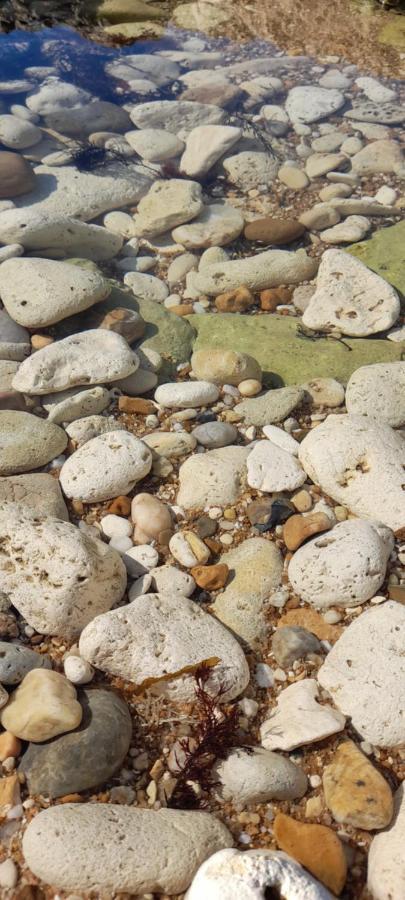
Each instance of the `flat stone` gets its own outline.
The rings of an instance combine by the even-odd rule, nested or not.
[[[182,893],[188,886],[201,862],[221,848],[232,845],[232,837],[224,825],[215,817],[204,812],[163,809],[157,811],[112,804],[84,803],[58,805],[43,811],[31,822],[24,835],[23,853],[27,866],[41,880],[62,890],[84,893],[93,890],[103,893],[126,892],[133,894],[160,891],[171,894]],[[75,859],[75,866],[70,865],[69,859]],[[134,859],[134,845],[138,849]],[[118,859],[122,864],[117,868]],[[83,843],[83,833],[87,839]]]
[[[323,330],[334,327],[344,334],[360,337],[377,333],[385,330],[395,324],[400,312],[400,303],[396,291],[385,281],[357,260],[342,251],[334,249],[325,251],[322,257],[317,278],[317,289],[303,315],[303,322],[308,328]]]
[[[403,784],[398,789],[394,797],[394,816],[389,827],[373,838],[369,851],[368,862],[368,878],[367,883],[369,891],[376,900],[401,900],[405,886],[405,876],[403,850],[404,841],[405,815],[404,790]]]
[[[208,691],[216,693],[220,684],[225,688],[220,700],[225,702],[239,695],[245,688],[249,680],[249,669],[243,652],[236,640],[216,619],[186,597],[169,594],[149,594],[137,598],[127,606],[98,617],[83,631],[80,640],[80,654],[92,665],[108,673],[130,681],[139,687],[176,700],[189,700],[195,698],[196,682],[190,674],[205,662],[212,666],[209,678],[205,685]]]
[[[121,599],[126,585],[126,571],[118,553],[104,543],[84,533],[75,526],[52,517],[39,515],[37,511],[19,503],[3,502],[0,506],[0,526],[3,551],[0,567],[0,589],[30,625],[42,634],[60,635],[68,638],[77,636],[85,625],[100,612],[104,612]]]
[[[380,364],[362,367],[352,374],[346,389],[346,403],[347,411],[351,414],[366,416],[382,421],[395,428],[405,425],[405,361],[388,364]]]
[[[187,277],[187,284],[194,289],[203,294],[217,296],[227,290],[234,290],[242,284],[254,291],[258,291],[284,284],[294,284],[314,277],[317,270],[317,264],[316,260],[309,258],[304,250],[299,250],[295,252],[280,250],[270,250],[244,259],[212,264],[197,273],[190,272]]]
[[[31,743],[24,754],[19,769],[25,776],[30,794],[41,794],[52,799],[94,788],[108,781],[120,767],[128,751],[132,734],[132,721],[126,704],[115,692],[96,689],[83,689],[78,694],[78,700],[82,708],[82,720],[77,730],[57,737],[46,743]]]
[[[331,762],[323,771],[323,785],[326,804],[337,822],[366,830],[372,830],[384,828],[390,824],[393,814],[393,798],[389,784],[367,758],[352,741],[343,741],[335,752]]]
[[[303,235],[306,229],[304,225],[293,219],[280,219],[269,217],[255,220],[250,222],[245,226],[244,235],[246,239],[275,245],[284,245],[296,240]]]
[[[237,896],[241,897],[243,891],[253,900],[263,900],[270,891],[276,896],[282,897],[286,900],[297,900],[301,898],[307,900],[332,900],[332,894],[297,863],[284,853],[265,850],[256,850],[240,851],[233,849],[219,852],[206,861],[199,869],[186,895],[186,900],[204,900],[208,897],[220,897],[224,900],[231,900]]]
[[[187,137],[185,150],[180,161],[180,170],[189,178],[199,178],[206,175],[219,159],[231,149],[239,140],[242,135],[241,128],[225,125],[201,125],[191,131]]]
[[[40,742],[79,727],[82,717],[82,709],[76,698],[76,691],[72,684],[62,675],[45,668],[35,668],[28,673],[18,687],[10,696],[7,706],[3,708],[0,717],[3,727],[20,739],[36,742]]]
[[[246,540],[221,556],[221,562],[227,564],[231,576],[224,592],[217,596],[213,605],[213,612],[223,623],[241,638],[251,644],[263,639],[267,635],[269,626],[267,615],[280,588],[283,564],[279,549],[271,542],[261,537],[254,537]]]
[[[242,191],[247,191],[257,188],[262,185],[269,185],[275,180],[278,168],[278,164],[275,158],[271,157],[268,153],[259,151],[248,150],[239,152],[232,156],[228,156],[224,159],[222,164],[226,174],[227,181],[235,185]]]
[[[237,429],[232,424],[218,421],[203,423],[192,430],[192,435],[197,442],[202,446],[208,449],[218,449],[235,443],[238,435]]]
[[[92,384],[114,381],[127,376],[138,368],[139,361],[128,345],[127,341],[117,333],[104,329],[94,329],[76,334],[55,342],[38,351],[22,363],[13,381],[13,387],[25,393],[39,395],[57,392],[77,385]]]
[[[345,118],[356,121],[392,125],[401,124],[405,119],[405,112],[403,108],[400,104],[392,103],[375,103],[369,100],[365,100],[352,104],[352,107],[343,114]]]
[[[351,158],[352,171],[362,176],[378,173],[383,173],[390,174],[399,172],[404,163],[404,158],[402,150],[399,144],[394,140],[380,140],[368,144]]]
[[[132,291],[137,298],[159,303],[164,301],[169,294],[169,290],[166,284],[160,279],[152,275],[136,272],[127,272],[124,277],[124,282]]]
[[[224,348],[220,349],[208,349],[194,351],[191,361],[193,371],[197,378],[219,384],[228,384],[238,386],[239,383],[252,378],[261,381],[261,369],[255,358],[248,355]]]
[[[306,629],[300,626],[279,626],[274,633],[272,639],[272,653],[277,663],[284,668],[290,668],[295,661],[301,659],[305,659],[312,654],[321,654],[321,645],[316,636]]]
[[[270,390],[258,397],[246,399],[234,407],[235,412],[238,413],[245,424],[260,426],[284,421],[289,415],[300,403],[304,397],[304,392],[298,388],[291,387]]]
[[[260,731],[262,744],[265,748],[273,750],[292,750],[297,747],[319,741],[333,734],[342,731],[345,726],[345,717],[339,712],[328,705],[317,703],[318,687],[315,680],[307,678],[287,687],[278,695],[276,707],[271,711],[270,716],[261,726]]]
[[[105,260],[110,259],[117,255],[123,244],[123,237],[99,225],[88,224],[70,216],[53,213],[42,212],[31,208],[21,209],[14,208],[0,213],[0,240],[4,243],[12,244],[17,243],[29,250],[42,250],[53,248],[64,251],[70,257],[78,256],[94,260]]]
[[[219,396],[219,390],[215,385],[205,381],[192,381],[188,382],[179,382],[160,385],[155,392],[154,399],[160,406],[168,408],[194,408],[208,405],[215,402]]]
[[[233,446],[228,446],[215,450],[211,450],[204,454],[196,454],[190,457],[182,464],[179,470],[179,489],[177,497],[178,505],[187,509],[203,509],[210,506],[220,506],[225,507],[236,502],[245,490],[247,473],[246,466],[246,460],[249,451],[243,447]]]
[[[296,551],[290,562],[288,570],[289,579],[296,594],[311,605],[321,609],[331,607],[350,607],[359,605],[377,594],[385,579],[387,563],[394,546],[392,531],[378,523],[359,520],[350,520],[339,523],[329,532],[310,541]]]
[[[149,191],[138,204],[138,212],[135,218],[136,234],[143,237],[151,237],[161,234],[195,218],[203,209],[203,204],[201,192],[201,187],[198,182],[179,179],[172,179],[168,181],[155,181]]]
[[[92,415],[74,421],[66,425],[66,432],[73,443],[74,448],[76,449],[82,446],[88,441],[102,434],[119,430],[126,431],[125,426],[121,424],[112,416]]]
[[[143,159],[149,162],[162,162],[177,156],[184,150],[184,142],[164,129],[145,128],[140,130],[130,131],[125,134],[126,139],[130,145],[139,155]]]
[[[301,798],[307,790],[307,778],[304,772],[291,761],[277,754],[259,747],[245,749],[232,750],[225,760],[216,764],[214,768],[215,778],[220,782],[217,789],[223,800],[233,800],[239,804],[262,803],[271,800],[292,800]]]
[[[318,674],[319,683],[331,694],[335,703],[344,714],[350,716],[354,727],[363,739],[379,747],[399,746],[404,742],[405,727],[400,711],[404,680],[404,663],[402,630],[405,617],[405,607],[393,600],[362,613],[344,632],[330,652]],[[378,681],[370,676],[370,671],[378,672]]]
[[[29,413],[12,410],[0,410],[0,474],[6,476],[27,472],[45,465],[64,451],[67,443],[67,437],[65,433],[59,426],[45,421]]]
[[[113,132],[123,132],[129,129],[130,123],[128,112],[118,104],[103,100],[93,100],[88,103],[74,108],[58,110],[45,115],[45,120],[47,128],[60,132],[66,135],[83,138],[95,132],[101,132],[107,129]]]
[[[100,273],[89,272],[67,263],[48,259],[15,259],[8,260],[0,266],[0,290],[3,303],[10,316],[20,325],[31,328],[48,326],[84,310],[107,297],[111,289],[108,283]]]
[[[308,230],[315,231],[320,231],[336,225],[340,220],[340,213],[329,203],[317,203],[313,208],[308,210],[301,214],[299,220]]]
[[[138,104],[131,110],[130,117],[133,123],[139,128],[162,128],[172,133],[176,134],[180,131],[188,133],[198,126],[209,124],[221,124],[225,117],[224,111],[217,106],[190,101],[178,100],[158,100],[147,103]]]
[[[320,177],[330,171],[339,169],[345,161],[346,157],[342,154],[335,153],[315,153],[308,157],[305,168],[306,169],[306,173],[310,179],[315,179]]]
[[[249,486],[261,491],[269,492],[278,491],[292,491],[298,489],[306,479],[306,474],[295,456],[286,450],[267,440],[263,440],[256,443],[247,460],[248,478]]]
[[[51,661],[47,656],[34,652],[22,644],[13,644],[0,641],[0,683],[8,685],[16,685],[21,682],[27,673],[33,669],[42,668],[51,669]]]
[[[42,133],[40,129],[30,121],[21,119],[13,115],[0,115],[0,140],[3,145],[11,150],[23,150],[31,147],[37,144],[42,138]]]
[[[152,454],[148,447],[131,433],[119,430],[106,433],[94,438],[75,451],[63,465],[60,474],[60,481],[63,491],[68,497],[88,503],[101,501],[128,494],[137,482],[144,478],[150,471],[152,463]]]
[[[378,520],[393,530],[401,529],[405,524],[405,498],[402,486],[403,482],[404,448],[402,438],[387,425],[364,416],[346,415],[331,415],[304,438],[300,446],[299,456],[302,466],[315,484],[319,484],[324,492],[356,515],[367,519]]]
[[[172,238],[188,250],[201,248],[223,246],[228,244],[239,236],[243,228],[244,220],[240,212],[229,204],[212,204],[204,208],[191,223],[181,225],[175,228],[172,233]]]
[[[397,99],[397,95],[395,91],[374,78],[369,76],[356,77],[356,85],[366,94],[367,98],[374,102],[379,103],[394,101]]]
[[[69,521],[68,511],[62,495],[58,480],[46,473],[34,473],[0,478],[0,502],[17,502],[33,510],[40,515],[49,515],[65,521]]]
[[[159,456],[170,458],[173,457],[177,458],[190,453],[194,450],[197,444],[196,437],[186,432],[172,432],[156,431],[143,436],[143,442],[155,453]]]
[[[347,870],[347,863],[343,845],[333,830],[325,826],[298,821],[291,817],[282,813],[278,813],[274,822],[274,836],[279,847],[300,863],[335,895],[339,895],[343,889],[346,880]]]
[[[289,188],[296,191],[303,190],[308,186],[310,182],[308,177],[304,171],[294,166],[281,166],[278,172],[278,179]]]
[[[0,199],[12,198],[29,193],[35,188],[35,175],[29,163],[21,154],[3,150],[0,153]]]
[[[5,309],[0,309],[0,360],[12,360],[21,362],[31,351],[29,332],[15,322],[9,315]]]
[[[302,123],[311,123],[327,117],[337,111],[344,104],[345,100],[344,95],[339,91],[335,89],[328,89],[311,85],[305,85],[292,88],[289,92],[285,105],[286,111],[293,122]]]
[[[353,247],[348,247],[347,251],[359,259],[367,266],[382,277],[401,293],[405,293],[404,259],[405,221],[377,231],[367,240]]]
[[[79,389],[73,388],[60,392],[42,396],[42,407],[48,412],[48,421],[60,424],[75,421],[83,417],[100,413],[108,407],[111,401],[110,392],[105,388],[98,386]]]

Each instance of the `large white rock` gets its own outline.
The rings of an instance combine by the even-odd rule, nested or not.
[[[36,144],[42,139],[43,135],[42,131],[35,125],[31,122],[12,115],[0,115],[0,142],[7,148],[11,150],[23,150]],[[26,200],[27,195],[23,194]]]
[[[405,441],[386,424],[376,422],[364,416],[344,415],[331,415],[309,433],[300,444],[299,456],[302,466],[314,483],[320,485],[324,492],[359,517],[381,521],[394,531],[405,526],[405,494],[404,489]]]
[[[306,479],[306,474],[295,455],[269,440],[257,441],[247,460],[248,478],[249,486],[265,492],[280,491],[293,491],[300,487]]]
[[[285,106],[287,112],[291,120],[295,123],[311,123],[317,121],[326,117],[337,111],[345,102],[345,97],[339,90],[333,89],[327,89],[311,85],[301,85],[291,89],[288,95]]]
[[[60,167],[41,165],[35,168],[36,182],[34,190],[29,194],[14,199],[15,207],[26,209],[28,205],[31,211],[61,216],[73,216],[85,221],[89,221],[108,211],[134,205],[146,193],[151,183],[151,174],[136,166],[124,167],[114,161],[105,166],[101,175],[91,172],[79,172],[75,166],[60,166]]]
[[[118,553],[106,544],[84,533],[73,524],[43,515],[22,503],[2,502],[0,506],[0,529],[2,552],[0,559],[0,589],[31,626],[42,634],[59,635],[68,638],[77,637],[85,626],[97,615],[108,610],[122,598],[126,585],[126,570]]]
[[[21,209],[14,208],[0,213],[0,241],[5,244],[18,243],[28,250],[42,250],[50,248],[62,249],[68,256],[85,258],[93,260],[108,260],[117,255],[123,244],[123,237],[113,233],[107,229],[97,225],[90,225],[68,216],[43,212],[31,208]]]
[[[300,746],[318,741],[343,730],[345,726],[345,716],[328,705],[317,703],[318,687],[315,680],[307,678],[290,685],[279,694],[277,700],[277,705],[271,712],[269,718],[264,721],[260,728],[261,742],[264,747],[271,750],[281,750],[288,751]]]
[[[56,111],[82,106],[88,102],[91,98],[91,94],[87,91],[72,84],[51,76],[45,81],[35,90],[29,94],[26,99],[26,106],[34,113],[43,116],[50,114]]]
[[[394,800],[394,817],[389,827],[375,836],[372,841],[369,852],[368,861],[368,888],[374,900],[402,900],[405,895],[405,859],[404,855],[405,837],[405,807],[404,786],[402,785],[396,792]]]
[[[146,103],[138,104],[131,110],[130,117],[134,124],[139,128],[162,128],[175,134],[179,132],[190,132],[196,127],[201,125],[222,123],[225,117],[225,112],[218,106],[190,101],[174,100],[159,100]]]
[[[400,360],[395,362],[381,363],[361,367],[351,375],[346,390],[346,406],[348,413],[366,416],[386,423],[394,428],[405,425],[405,362]]]
[[[400,312],[400,303],[397,293],[391,285],[357,259],[341,250],[332,249],[324,252],[318,272],[316,290],[303,314],[303,322],[309,328],[327,331],[334,327],[347,336],[363,337],[383,331],[395,324]]]
[[[50,474],[41,472],[5,477],[0,477],[0,501],[15,502],[19,503],[34,510],[37,514],[45,516],[52,516],[69,522],[69,515],[58,481]]]
[[[278,250],[271,250],[243,259],[211,264],[198,272],[190,272],[187,276],[187,286],[201,294],[218,295],[225,291],[239,288],[241,284],[245,285],[253,291],[257,291],[287,283],[291,284],[312,279],[317,271],[317,261],[307,256],[305,250],[299,250],[295,252]]]
[[[111,287],[101,274],[63,262],[39,258],[12,258],[0,265],[0,295],[3,303],[9,314],[17,323],[29,328],[39,328],[51,325],[80,312],[105,299],[111,291]]]
[[[349,607],[358,605],[376,595],[385,578],[387,563],[394,546],[394,538],[390,529],[376,522],[368,522],[361,520],[351,520],[338,523],[332,530],[311,540],[296,551],[289,564],[288,575],[295,592],[304,600],[312,606],[323,609],[333,606]]]
[[[265,850],[250,850],[241,852],[235,849],[227,849],[214,854],[201,866],[185,896],[185,900],[240,900],[263,900],[279,897],[285,900],[333,900],[332,896],[325,886],[316,881],[300,864],[284,853]]]
[[[82,633],[80,641],[80,654],[90,663],[103,671],[120,677],[177,701],[185,701],[195,698],[196,683],[191,673],[205,662],[211,666],[210,676],[205,685],[207,690],[214,694],[223,688],[219,702],[225,702],[238,696],[246,687],[249,681],[249,668],[241,647],[229,631],[198,605],[184,596],[167,594],[142,595],[127,606],[97,617]]]
[[[70,387],[116,381],[134,373],[139,365],[139,360],[126,341],[121,335],[107,329],[95,329],[75,334],[50,344],[32,355],[21,364],[13,380],[13,386],[16,390],[29,394],[39,395],[61,391]]]
[[[202,212],[192,222],[181,225],[174,229],[172,233],[173,239],[188,249],[224,246],[239,236],[244,226],[244,220],[239,210],[228,204],[212,204],[204,208]]]
[[[185,150],[180,161],[180,170],[190,178],[198,178],[207,174],[214,164],[235,145],[242,135],[242,130],[236,127],[223,125],[202,125],[192,130],[187,137]]]
[[[26,864],[33,873],[45,883],[69,892],[95,892],[103,896],[122,892],[134,895],[153,893],[179,894],[186,889],[201,862],[221,848],[232,846],[232,838],[226,827],[215,817],[205,812],[162,809],[157,811],[111,804],[86,803],[58,805],[40,812],[26,829],[23,841],[23,852]]]
[[[94,438],[75,451],[63,465],[60,474],[60,483],[66,496],[88,503],[106,500],[128,494],[135,484],[148,474],[152,465],[152,454],[148,447],[131,433],[119,430],[111,431]]]
[[[105,433],[118,430],[126,430],[124,425],[119,423],[113,416],[91,415],[80,419],[76,419],[65,426],[66,432],[76,448],[80,447],[93,438]]]
[[[277,800],[291,800],[300,798],[305,794],[307,787],[307,778],[304,772],[288,759],[263,748],[239,748],[230,752],[226,759],[219,762],[214,768],[215,780],[219,781],[219,793],[224,800],[234,800],[237,804],[256,803],[261,803],[272,799]]]
[[[247,476],[246,463],[248,452],[246,448],[238,446],[228,446],[223,448],[212,450],[202,454],[196,454],[188,458],[181,466],[179,470],[179,491],[177,497],[177,504],[186,509],[203,509],[207,506],[220,506],[225,507],[236,502],[246,488],[246,480]]]
[[[405,607],[398,602],[390,601],[364,612],[345,630],[328,655],[317,676],[319,682],[331,695],[336,706],[346,715],[351,717],[352,725],[365,740],[376,746],[385,747],[402,746],[405,740],[405,721],[403,713],[403,700],[405,689]]]
[[[161,385],[156,389],[154,397],[156,402],[163,407],[174,408],[191,408],[203,406],[215,402],[219,396],[219,390],[217,386],[207,381],[192,381],[188,382],[181,382],[169,383]]]
[[[178,179],[172,179],[168,181],[159,180],[154,182],[148,193],[143,198],[138,205],[138,212],[134,219],[136,233],[143,237],[151,237],[162,234],[167,231],[194,218],[199,214],[203,207],[201,186],[197,182]]]

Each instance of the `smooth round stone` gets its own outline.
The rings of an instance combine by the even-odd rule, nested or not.
[[[163,594],[169,592],[183,596],[189,597],[194,592],[196,585],[194,578],[189,573],[171,565],[164,565],[151,570],[152,582],[153,589],[157,592]]]
[[[123,132],[130,127],[129,115],[122,107],[117,104],[101,100],[94,100],[79,107],[67,108],[46,114],[46,127],[61,132],[65,135],[82,137],[87,136],[93,132],[98,132],[108,129],[114,132]]]
[[[129,144],[139,155],[143,159],[149,162],[161,162],[180,155],[184,149],[184,142],[180,140],[177,136],[163,129],[150,129],[146,128],[141,130],[126,132],[125,137]]]
[[[262,389],[262,385],[260,380],[254,379],[246,379],[239,383],[238,388],[239,392],[242,397],[250,397],[255,396],[260,393]]]
[[[342,384],[334,379],[330,378],[318,378],[303,384],[301,386],[310,397],[313,405],[316,407],[326,407],[333,408],[341,406],[344,402],[345,398],[345,390]]]
[[[84,791],[98,786],[109,780],[121,766],[128,751],[132,734],[132,721],[126,704],[115,692],[96,689],[84,689],[77,695],[82,709],[82,718],[79,730],[61,735],[50,742],[39,744],[30,743],[22,759],[19,769],[25,776],[30,794],[40,794],[53,798]]]
[[[69,655],[64,661],[64,673],[66,677],[71,683],[81,685],[89,683],[94,678],[94,672],[91,666],[79,656]]]
[[[152,494],[144,493],[139,493],[132,499],[131,510],[131,516],[135,527],[134,532],[134,541],[138,544],[144,544],[156,540],[160,543],[167,544],[172,534],[173,526],[173,520],[169,507]]]
[[[67,444],[67,435],[59,426],[45,421],[29,413],[12,410],[0,410],[0,475],[11,475],[38,469],[60,455],[64,450]]]
[[[63,464],[60,474],[60,482],[66,496],[88,503],[111,499],[120,495],[127,495],[136,483],[147,475],[152,466],[152,455],[148,447],[131,433],[122,431],[112,431],[92,439],[81,447]]]
[[[56,70],[49,70],[44,71],[41,69],[31,73],[37,78],[46,78],[47,80],[43,83],[26,98],[26,104],[29,110],[39,115],[44,116],[56,111],[82,106],[90,100],[91,94],[82,88],[54,77],[52,77]]]
[[[299,626],[282,626],[277,628],[272,638],[272,652],[278,664],[284,668],[289,668],[295,660],[304,659],[310,654],[320,654],[322,649],[319,641],[317,637],[306,629]]]
[[[171,458],[172,457],[179,457],[192,452],[195,448],[197,443],[196,436],[185,432],[165,432],[161,431],[151,433],[143,436],[143,441],[152,451],[160,456]]]
[[[149,392],[155,388],[158,382],[158,378],[155,372],[139,367],[134,373],[123,379],[120,379],[114,382],[114,387],[118,388],[126,395],[138,397],[141,395]]]
[[[48,740],[60,734],[73,730],[79,726],[82,718],[82,709],[76,698],[76,691],[72,684],[62,675],[48,669],[42,668],[31,670],[10,697],[6,707],[1,712],[1,723],[5,729],[23,740],[32,741],[36,743]]]
[[[4,146],[13,150],[23,150],[31,147],[43,139],[43,132],[35,125],[29,121],[25,121],[13,115],[0,115],[0,141]]]
[[[301,223],[292,219],[277,219],[270,217],[254,220],[245,226],[244,235],[247,240],[255,241],[268,244],[281,245],[287,244],[296,240],[304,234],[306,230],[305,226]]]
[[[235,443],[238,435],[237,429],[231,424],[217,421],[215,422],[209,422],[199,425],[193,429],[192,434],[198,443],[209,449],[215,449]]]
[[[351,376],[348,383],[346,393],[346,405],[349,413],[370,417],[385,422],[394,428],[400,427],[405,424],[405,362],[394,362],[364,366],[356,370]]]
[[[35,174],[27,160],[18,153],[6,151],[0,151],[0,199],[13,198],[31,192],[35,186]]]
[[[139,298],[160,303],[164,301],[169,294],[168,286],[162,281],[154,276],[137,272],[127,272],[124,277],[124,284],[131,288],[134,295]]]
[[[51,662],[49,658],[44,655],[35,652],[21,644],[14,644],[0,641],[0,684],[15,685],[22,681],[26,674],[33,669],[40,668],[51,669]]]
[[[219,390],[215,385],[205,381],[191,381],[189,382],[182,382],[165,384],[158,387],[154,396],[156,402],[163,407],[176,408],[193,408],[208,405],[215,402],[219,396]]]
[[[240,382],[250,379],[261,381],[262,377],[261,369],[257,361],[252,357],[246,354],[231,350],[210,348],[196,351],[192,354],[191,363],[196,378],[221,385],[226,384],[238,386]]]
[[[310,182],[308,177],[304,171],[293,166],[282,166],[278,171],[278,179],[289,188],[293,190],[303,190],[308,186]]]
[[[132,527],[129,521],[121,516],[113,514],[108,514],[100,519],[100,525],[104,535],[109,538],[126,536],[129,537],[132,533]]]
[[[28,331],[21,326],[14,322],[5,309],[0,309],[0,360],[12,360],[20,362],[31,353],[30,335]]]
[[[262,803],[273,799],[281,801],[301,798],[307,790],[307,777],[301,769],[289,760],[271,751],[256,747],[248,750],[242,749],[233,750],[224,761],[218,762],[214,768],[215,775],[220,784],[219,789],[220,796],[225,800],[233,800],[239,804]]]
[[[293,122],[308,124],[317,121],[326,117],[337,111],[345,102],[345,97],[338,89],[328,89],[311,85],[302,85],[292,88],[289,92],[285,106],[286,111]]]

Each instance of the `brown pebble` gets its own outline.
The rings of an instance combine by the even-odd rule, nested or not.
[[[393,798],[391,789],[388,783],[353,741],[348,740],[339,745],[330,763],[323,771],[323,786],[326,804],[336,822],[367,830],[384,829],[390,824],[393,814]]]
[[[208,566],[200,565],[191,569],[191,574],[200,588],[210,591],[219,589],[225,586],[229,573],[229,569],[227,565],[223,563],[217,563],[219,564]]]
[[[117,307],[106,314],[98,324],[98,327],[113,331],[121,335],[130,343],[143,336],[146,326],[144,321],[138,313],[130,309]]]
[[[223,545],[218,541],[214,540],[211,538],[206,538],[205,543],[210,550],[213,555],[217,555],[223,552]]]
[[[405,604],[405,585],[389,585],[388,591],[389,599],[395,600],[395,601],[400,603]]]
[[[156,406],[152,401],[144,398],[124,396],[120,396],[118,402],[118,407],[121,412],[130,413],[136,413],[144,415],[147,415],[156,411]]]
[[[28,411],[29,408],[23,395],[19,392],[11,389],[11,390],[0,391],[0,409],[5,410],[9,410]]]
[[[283,527],[283,537],[286,545],[289,550],[293,551],[297,549],[310,537],[315,534],[330,530],[331,526],[331,520],[324,512],[314,512],[307,515],[296,514],[289,517]]]
[[[0,736],[0,761],[2,762],[9,757],[17,757],[21,754],[22,745],[21,741],[10,732],[4,731]]]
[[[73,500],[72,499],[71,504],[73,510],[76,515],[83,515],[84,511],[84,505],[82,501],[80,500]]]
[[[287,244],[301,237],[306,232],[306,227],[300,222],[294,219],[285,219],[268,217],[254,220],[246,225],[244,231],[244,236],[248,240],[277,245]]]
[[[193,314],[194,311],[192,303],[188,304],[181,304],[176,306],[170,307],[169,312],[181,317]]]
[[[335,643],[342,633],[342,629],[340,626],[327,624],[321,614],[314,610],[303,608],[291,609],[282,616],[278,622],[278,626],[297,625],[303,627],[317,636],[321,640],[325,640],[331,643]]]
[[[107,512],[116,515],[129,516],[131,509],[131,499],[123,495],[121,495],[112,500],[107,509]]]
[[[234,290],[225,292],[217,296],[215,300],[215,306],[219,311],[232,313],[245,311],[253,306],[255,302],[254,294],[246,286],[242,286]]]
[[[5,818],[10,808],[16,805],[20,802],[20,786],[17,773],[13,773],[12,775],[6,777],[0,778],[0,820]]]
[[[343,845],[333,830],[323,825],[309,824],[298,821],[287,815],[280,813],[275,817],[273,829],[275,838],[280,849],[286,852],[300,863],[334,894],[339,895],[343,889],[347,874],[347,865]]]
[[[35,351],[42,349],[47,346],[53,343],[54,339],[51,336],[38,334],[32,334],[31,337],[31,342],[32,350]]]
[[[0,199],[6,199],[16,197],[30,192],[34,189],[36,181],[36,176],[28,161],[20,154],[5,150],[0,151]]]
[[[72,794],[65,795],[62,797],[58,798],[58,802],[62,804],[69,803],[78,803],[83,802],[83,797],[78,793],[70,793]]]
[[[279,287],[260,291],[260,301],[261,309],[265,311],[274,311],[280,304],[288,304],[291,302],[292,294],[292,290],[288,288]]]
[[[5,612],[0,612],[0,638],[8,637],[11,638],[18,637],[19,631],[17,623],[16,618],[13,613]]]

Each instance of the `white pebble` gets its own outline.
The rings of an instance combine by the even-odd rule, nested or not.
[[[64,672],[66,677],[71,683],[80,685],[89,683],[94,678],[94,671],[91,665],[85,660],[78,656],[72,655],[66,657],[64,664]]]
[[[257,713],[259,708],[259,704],[255,700],[248,698],[244,698],[239,701],[239,706],[242,712],[247,718],[251,718],[255,717]]]
[[[113,538],[130,537],[132,533],[133,527],[131,523],[126,519],[120,516],[113,514],[108,514],[100,520],[101,529],[104,535],[109,538]]]
[[[311,775],[309,779],[311,787],[314,788],[318,787],[322,784],[322,780],[320,776],[318,775]]]
[[[152,576],[150,573],[146,573],[138,578],[131,586],[128,593],[129,599],[130,602],[145,594],[149,591],[152,584]]]
[[[157,566],[159,561],[159,555],[157,550],[148,544],[143,545],[134,546],[127,552],[123,556],[123,561],[130,576],[137,578]]]
[[[16,865],[12,859],[7,859],[0,864],[0,887],[7,889],[11,889],[15,887],[17,883],[18,879],[18,871]]]
[[[116,536],[112,538],[108,544],[120,553],[120,554],[124,554],[133,547],[133,543],[131,538],[125,536],[121,537]]]

